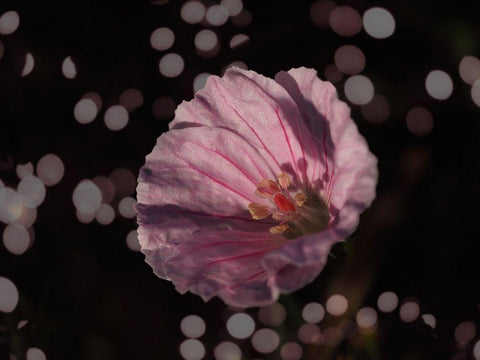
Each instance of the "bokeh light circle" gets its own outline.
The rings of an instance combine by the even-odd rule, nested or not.
[[[408,129],[415,135],[420,136],[424,136],[430,133],[434,125],[433,121],[433,117],[431,113],[426,109],[422,107],[413,107],[408,113],[406,119],[406,124]]]
[[[40,349],[39,348],[31,347],[33,348],[29,348],[26,353],[26,360],[47,360],[45,353]]]
[[[86,92],[82,97],[82,99],[88,99],[92,100],[95,104],[96,106],[97,112],[101,110],[102,106],[102,101],[101,97],[98,93],[94,92]]]
[[[120,105],[113,105],[106,110],[104,116],[104,120],[105,124],[110,130],[114,131],[118,131],[122,129],[127,125],[129,120],[129,116],[128,112],[124,106]]]
[[[323,319],[325,315],[325,310],[324,308],[321,304],[314,302],[305,305],[302,312],[302,316],[306,322],[314,324],[319,322]]]
[[[73,112],[75,120],[81,124],[86,124],[92,122],[96,118],[98,111],[97,107],[94,101],[88,98],[81,98],[76,104]]]
[[[418,303],[417,303],[413,301],[408,301],[401,305],[399,313],[400,317],[401,320],[408,323],[414,321],[418,318],[420,313],[420,309]]]
[[[476,82],[472,85],[471,92],[471,97],[474,103],[479,107],[480,107],[480,79],[479,79],[475,81]]]
[[[30,243],[30,236],[26,228],[22,225],[15,223],[11,223],[4,228],[3,235],[3,243],[6,249],[11,253],[16,255],[20,255],[24,253],[29,247]]]
[[[134,192],[137,185],[136,176],[129,170],[124,168],[120,168],[112,171],[108,177],[113,184],[115,189],[116,194],[121,197],[130,196]]]
[[[195,36],[194,40],[195,46],[198,49],[202,51],[210,51],[214,49],[218,42],[218,38],[215,32],[211,30],[207,29],[203,29],[198,32]]]
[[[327,300],[326,305],[327,312],[335,316],[339,316],[343,314],[347,311],[348,307],[348,302],[346,298],[342,295],[338,294],[334,295],[333,295]]]
[[[62,74],[68,79],[75,79],[77,75],[77,70],[75,64],[72,59],[71,56],[67,56],[62,63]]]
[[[31,208],[24,206],[23,206],[21,210],[20,216],[16,219],[16,223],[22,225],[26,228],[28,228],[32,226],[36,220],[37,216],[37,209],[35,208]]]
[[[102,202],[105,203],[109,203],[114,199],[115,193],[115,188],[113,183],[111,180],[104,176],[96,176],[96,177],[91,180],[97,185],[97,186],[100,190],[102,194]]]
[[[238,27],[244,27],[249,26],[252,21],[252,14],[247,9],[243,9],[240,14],[237,15],[231,18],[233,24]]]
[[[327,28],[330,26],[329,21],[329,17],[332,10],[336,8],[337,5],[332,1],[328,0],[320,0],[315,2],[310,6],[309,13],[311,19],[314,24],[319,27],[323,28]]]
[[[200,360],[204,358],[205,354],[205,348],[203,344],[198,340],[194,339],[188,339],[184,341],[183,341],[180,346],[180,353],[182,357],[186,360]]]
[[[376,312],[373,308],[369,307],[364,307],[359,310],[356,315],[356,321],[358,325],[360,328],[369,329],[374,327],[377,323],[377,317],[378,317]]]
[[[207,73],[199,73],[195,78],[193,84],[193,91],[196,92],[204,87],[208,78],[211,74]]]
[[[25,61],[24,66],[22,71],[21,76],[24,77],[28,75],[33,71],[35,64],[35,60],[32,53],[28,52],[25,57]]]
[[[245,313],[236,313],[229,318],[226,325],[228,331],[232,337],[239,339],[245,339],[251,336],[255,329],[255,323],[251,316]]]
[[[57,155],[49,153],[43,156],[38,162],[36,167],[36,171],[37,175],[42,181],[46,186],[53,186],[59,183],[63,179],[65,169],[62,161]]]
[[[340,6],[335,8],[330,12],[329,19],[329,23],[332,29],[338,34],[342,36],[352,36],[357,34],[361,31],[362,25],[362,20],[360,15],[357,10],[351,7],[347,6]]]
[[[286,316],[286,312],[285,308],[282,304],[278,303],[274,303],[274,304],[266,306],[260,308],[258,312],[258,318],[264,325],[274,327],[281,325],[285,320]]]
[[[227,341],[221,343],[215,347],[214,352],[214,356],[216,360],[241,360],[242,358],[242,353],[240,348],[236,344],[232,342]]]
[[[165,54],[161,59],[159,63],[159,70],[162,75],[168,78],[173,78],[179,76],[183,72],[184,68],[184,61],[182,57],[178,54],[174,53]]]
[[[226,23],[228,19],[229,15],[229,13],[227,9],[222,5],[214,5],[210,7],[209,7],[206,13],[205,17],[207,21],[210,25],[216,26],[220,26]]]
[[[45,198],[46,194],[46,190],[44,185],[42,181],[37,177],[33,175],[27,175],[19,182],[17,190],[22,197],[25,206],[30,207],[37,207],[42,204]]]
[[[0,189],[0,221],[7,224],[11,223],[17,220],[21,216],[24,203],[20,195],[14,190],[8,187],[1,186]]]
[[[464,321],[459,324],[455,329],[454,336],[457,343],[462,346],[467,344],[475,338],[476,334],[476,327],[473,321]]]
[[[394,34],[395,28],[395,20],[392,14],[387,10],[383,8],[378,7],[374,7],[369,9],[364,13],[363,18],[363,26],[365,30],[368,34],[374,38],[379,39],[384,39],[389,37]]]
[[[349,75],[353,75],[359,73],[364,69],[366,62],[365,57],[361,49],[353,45],[344,45],[336,50],[334,57],[335,64],[338,70],[344,73]]]
[[[137,89],[131,88],[133,89],[128,89],[126,90],[120,95],[119,100],[119,104],[126,108],[128,112],[131,112],[137,108],[142,106],[144,101],[142,93]]]
[[[7,313],[11,313],[16,307],[18,303],[19,298],[19,294],[16,286],[10,279],[0,276],[0,312]]]
[[[347,79],[345,83],[344,88],[345,95],[350,102],[357,105],[363,105],[369,103],[373,99],[374,93],[374,87],[371,81],[366,76],[362,75],[353,75]]]
[[[136,252],[141,250],[141,247],[138,239],[138,235],[137,230],[131,230],[127,235],[126,240],[126,244],[129,249]]]
[[[301,346],[297,343],[293,342],[287,342],[282,346],[280,351],[280,355],[283,360],[299,360],[301,359],[303,354],[303,350]]]
[[[101,204],[95,214],[95,218],[98,223],[102,225],[108,225],[112,223],[115,217],[115,212],[112,206],[111,206],[107,204]]]
[[[459,67],[459,74],[463,81],[468,84],[473,85],[476,80],[480,79],[480,61],[477,57],[471,56],[464,56],[460,62]]]
[[[29,323],[27,320],[23,320],[19,321],[17,326],[17,330],[20,330],[21,329]]]
[[[297,335],[300,340],[301,341],[306,344],[310,344],[319,343],[322,339],[322,337],[320,329],[317,325],[307,323],[302,325],[299,329],[297,333]]]
[[[17,164],[16,169],[16,173],[19,179],[21,179],[28,175],[33,175],[34,170],[33,165],[31,162],[29,162],[25,164]]]
[[[13,11],[8,11],[4,13],[0,16],[0,34],[3,35],[9,35],[15,32],[18,28],[20,24],[20,19],[19,14],[15,11],[11,10]]]
[[[476,359],[479,360],[480,360],[480,340],[478,340],[474,346],[473,351],[473,353]]]
[[[444,100],[448,99],[451,95],[453,91],[453,82],[450,76],[445,72],[441,70],[433,70],[428,74],[425,82],[425,86],[428,93],[432,98],[439,100]]]
[[[95,218],[95,212],[91,213],[84,213],[80,211],[77,208],[76,212],[76,216],[78,221],[84,224],[88,224],[92,222]]]
[[[235,34],[231,39],[229,43],[229,47],[232,49],[234,49],[248,42],[249,42],[250,39],[248,35],[242,34]]]
[[[423,314],[422,316],[422,320],[426,323],[425,324],[429,326],[433,329],[436,327],[436,318],[431,314]]]
[[[380,311],[384,312],[385,313],[389,313],[393,311],[397,308],[399,301],[398,296],[394,293],[390,291],[387,291],[382,293],[379,297],[377,301],[377,305]]]
[[[118,209],[121,216],[125,218],[131,218],[135,217],[136,213],[134,207],[134,206],[136,202],[134,198],[130,197],[124,197],[119,203]]]
[[[195,24],[201,22],[205,15],[206,9],[204,5],[199,1],[186,1],[182,7],[180,13],[181,18],[187,23],[191,24]]]
[[[73,202],[78,211],[84,214],[93,214],[100,207],[102,199],[102,195],[100,189],[90,180],[82,180],[76,187],[73,192]]]
[[[228,69],[232,67],[236,67],[238,68],[247,70],[248,68],[248,67],[244,62],[240,61],[233,61],[233,62],[229,64],[222,68],[221,72],[222,76],[226,71]]]
[[[224,7],[228,12],[230,16],[235,16],[241,13],[243,9],[243,4],[242,0],[221,0],[220,5]]]
[[[186,337],[191,338],[196,338],[200,337],[205,333],[206,327],[205,323],[203,319],[197,315],[189,315],[181,320],[180,327],[182,332]]]
[[[270,353],[276,350],[280,343],[280,338],[278,334],[273,330],[268,328],[264,328],[255,332],[251,339],[252,345],[257,352],[265,354]]]
[[[330,64],[325,67],[324,72],[325,78],[329,81],[333,83],[335,83],[340,82],[343,78],[343,73],[339,71],[335,65],[334,64]]]
[[[150,43],[153,49],[161,51],[169,49],[173,45],[175,40],[175,36],[174,32],[170,29],[166,27],[160,27],[153,31],[150,37]]]

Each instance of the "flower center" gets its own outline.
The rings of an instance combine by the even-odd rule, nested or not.
[[[261,180],[258,184],[255,193],[258,197],[268,200],[270,206],[259,203],[249,203],[248,209],[254,219],[263,219],[271,215],[273,219],[279,221],[279,225],[270,228],[270,232],[274,234],[281,234],[288,238],[294,238],[306,234],[319,232],[327,227],[330,219],[330,215],[328,207],[324,200],[313,194],[308,196],[302,192],[298,192],[292,197],[289,190],[292,186],[290,176],[284,172],[277,176],[277,181],[266,179]]]

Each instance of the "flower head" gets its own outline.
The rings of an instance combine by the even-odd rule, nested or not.
[[[180,293],[190,291],[199,295],[206,301],[217,295],[227,303],[240,307],[265,305],[274,302],[280,293],[289,293],[302,287],[313,280],[323,269],[332,245],[343,240],[355,230],[361,213],[374,200],[377,177],[377,161],[351,118],[349,107],[338,99],[333,84],[319,80],[314,70],[303,68],[278,73],[273,81],[252,71],[230,68],[222,78],[211,76],[203,90],[197,92],[193,100],[180,104],[168,132],[160,136],[139,175],[137,212],[139,240],[147,261],[159,277],[172,281]]]

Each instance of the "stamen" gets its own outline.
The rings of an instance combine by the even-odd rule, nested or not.
[[[290,226],[286,223],[270,228],[270,233],[275,234],[280,234],[285,232],[290,229]]]
[[[273,219],[279,221],[289,221],[293,219],[293,215],[291,214],[286,214],[282,212],[278,211],[276,212],[274,212],[272,216]]]
[[[253,219],[257,219],[257,220],[266,218],[270,213],[270,210],[265,206],[261,204],[255,203],[250,203],[248,206],[248,210],[249,210],[251,214]]]
[[[280,185],[283,190],[287,190],[291,183],[291,179],[289,175],[285,173],[282,173],[277,176],[278,181]]]
[[[272,197],[281,190],[279,186],[276,182],[266,179],[264,179],[259,182],[257,189],[255,193],[256,195],[262,198],[270,198]]]
[[[306,195],[300,192],[301,193],[297,193],[294,198],[295,202],[295,204],[299,207],[303,206],[307,199]]]

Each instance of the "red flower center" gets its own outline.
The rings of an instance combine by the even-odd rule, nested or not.
[[[327,227],[330,217],[328,207],[323,200],[319,201],[316,197],[311,198],[310,204],[306,204],[308,198],[303,192],[299,192],[292,198],[288,189],[291,185],[291,178],[285,172],[277,176],[277,181],[266,179],[260,181],[255,192],[258,197],[269,200],[272,206],[268,206],[260,203],[250,203],[248,207],[251,214],[254,219],[263,219],[271,215],[274,220],[281,221],[279,225],[270,228],[270,233],[282,234],[294,237],[307,233],[311,233],[319,231]]]

